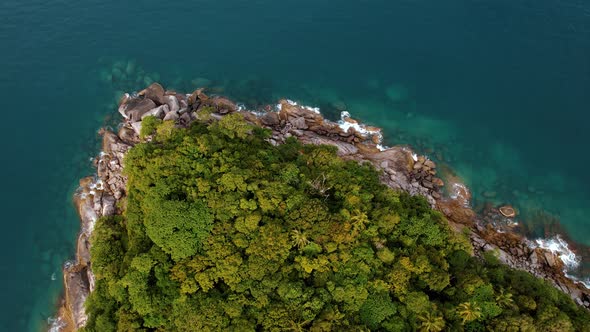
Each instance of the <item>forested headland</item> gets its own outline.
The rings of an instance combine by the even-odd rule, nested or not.
[[[124,172],[127,178],[127,195],[117,203],[123,214],[99,218],[91,238],[91,264],[96,286],[86,301],[87,320],[85,331],[388,331],[589,331],[590,313],[543,280],[505,266],[490,252],[482,259],[474,257],[467,235],[452,231],[443,215],[432,208],[424,198],[393,190],[381,183],[379,172],[371,165],[340,159],[334,146],[302,144],[293,137],[278,145],[269,143],[270,130],[249,124],[240,113],[231,113],[214,121],[201,111],[202,119],[183,129],[170,122],[146,116],[141,129],[142,141],[126,152]]]

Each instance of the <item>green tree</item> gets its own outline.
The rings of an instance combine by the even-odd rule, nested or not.
[[[461,319],[463,324],[464,324],[480,319],[482,316],[481,308],[476,304],[472,302],[465,302],[460,304],[457,308],[457,313]]]
[[[199,201],[190,203],[185,201],[167,200],[156,198],[148,197],[144,201],[144,209],[146,233],[154,243],[161,247],[163,251],[171,255],[174,260],[178,260],[196,254],[201,247],[203,242],[209,235],[212,225],[213,219],[207,208]]]
[[[418,320],[420,323],[419,327],[420,331],[425,332],[438,332],[443,330],[445,326],[445,322],[443,318],[439,315],[430,311],[418,315]]]

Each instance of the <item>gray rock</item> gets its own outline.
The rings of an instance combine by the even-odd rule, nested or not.
[[[81,223],[81,227],[83,232],[89,232],[92,228],[94,223],[98,218],[97,214],[93,208],[92,204],[93,202],[87,197],[82,199],[80,196],[76,196],[75,199],[77,208]]]
[[[178,112],[180,109],[180,105],[178,99],[177,100],[176,96],[171,95],[168,95],[164,97],[164,98],[169,108],[169,112]]]
[[[431,160],[428,159],[424,161],[424,165],[430,168],[435,168],[436,166],[436,164]]]
[[[189,113],[185,112],[180,116],[179,121],[182,125],[188,125],[190,122],[191,118]]]
[[[134,122],[135,121],[139,121],[144,113],[149,111],[157,106],[151,99],[146,99],[136,98],[130,100],[126,103],[122,104],[119,108],[119,112],[124,118],[129,119]]]
[[[220,114],[225,114],[234,112],[238,109],[237,105],[230,100],[226,98],[222,97],[214,97],[210,99],[208,99],[206,104],[209,105],[213,106]]]
[[[102,199],[102,215],[105,216],[110,216],[114,215],[116,211],[116,206],[115,208],[116,201],[114,197],[109,195],[104,195]]]
[[[308,127],[304,118],[302,117],[296,117],[298,118],[293,118],[288,121],[293,125],[293,127],[296,129],[307,129]]]
[[[106,178],[106,177],[108,173],[108,165],[105,160],[101,159],[100,159],[97,164],[97,174],[99,178]]]
[[[88,240],[88,235],[83,232],[78,236],[76,255],[78,262],[79,265],[86,266],[89,264],[90,260],[90,254],[89,250],[90,244]]]
[[[114,192],[114,196],[116,200],[118,200],[122,198],[124,193],[123,192],[122,190],[115,190]]]
[[[85,308],[84,304],[89,292],[89,284],[85,266],[81,271],[79,265],[72,265],[65,267],[63,273],[64,277],[66,305],[69,309],[71,313],[75,329],[79,329],[86,324],[88,317],[85,312]]]
[[[169,111],[165,116],[163,120],[166,121],[171,120],[175,121],[180,118],[177,112]]]
[[[551,252],[547,250],[547,251],[544,252],[544,257],[546,262],[549,267],[555,267],[558,261],[556,260],[558,259],[556,255]]]
[[[337,150],[337,154],[340,156],[354,155],[358,153],[358,149],[352,144],[340,141],[336,141],[332,139],[312,133],[308,131],[306,134],[298,138],[304,143],[319,145],[325,144],[326,145],[331,145],[336,146]],[[284,137],[291,136],[288,132]]]
[[[299,137],[303,135],[304,134],[302,130],[294,129],[291,131],[295,136]]]
[[[131,125],[136,134],[139,135],[141,131],[141,121],[136,121],[138,122],[133,122]]]
[[[531,265],[537,265],[538,263],[538,256],[536,251],[533,251],[529,257],[529,262],[530,260]]]
[[[155,117],[160,119],[164,118],[165,114],[169,112],[169,106],[165,104],[144,113],[141,117],[142,121],[145,117],[150,116],[155,116]]]
[[[158,105],[160,105],[165,104],[166,100],[164,99],[165,91],[163,87],[159,84],[157,83],[153,83],[145,89],[140,92],[139,95],[142,95],[149,99],[153,101]]]
[[[266,113],[260,117],[261,122],[265,125],[268,126],[274,126],[278,125],[280,121],[278,113],[274,112],[268,112]]]
[[[137,137],[136,136],[134,131],[131,127],[123,126],[119,129],[118,136],[122,141],[130,143],[135,141]]]

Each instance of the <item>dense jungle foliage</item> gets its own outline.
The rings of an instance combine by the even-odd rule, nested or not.
[[[237,113],[218,121],[195,123],[188,129],[175,129],[173,123],[150,119],[144,122],[142,137],[152,136],[154,140],[136,145],[125,158],[125,172],[128,177],[128,197],[122,204],[124,215],[99,219],[92,240],[92,267],[96,277],[96,289],[87,300],[88,321],[85,331],[366,331],[370,330],[391,331],[589,331],[590,314],[544,281],[502,265],[491,255],[483,262],[470,256],[470,247],[464,236],[452,232],[441,214],[430,209],[425,200],[392,190],[381,184],[374,168],[338,158],[333,147],[302,145],[293,139],[278,147],[266,142],[269,131],[248,125]]]

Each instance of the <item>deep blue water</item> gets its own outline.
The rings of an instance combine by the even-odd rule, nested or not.
[[[590,157],[587,146],[590,141],[590,4],[580,0],[491,1],[375,0],[360,1],[292,0],[143,1],[135,4],[119,1],[77,1],[3,0],[0,5],[0,91],[3,119],[0,123],[2,204],[0,331],[38,330],[54,312],[54,304],[61,291],[61,264],[73,255],[78,221],[70,199],[79,178],[92,172],[89,160],[98,150],[96,131],[109,116],[116,118],[114,103],[119,90],[138,90],[151,80],[159,80],[169,87],[191,91],[195,79],[252,107],[284,96],[320,107],[329,116],[334,116],[332,103],[344,103],[354,116],[384,128],[387,144],[406,143],[447,162],[472,186],[476,205],[485,193],[494,203],[513,203],[521,212],[521,221],[541,237],[550,212],[572,239],[590,246]]]

